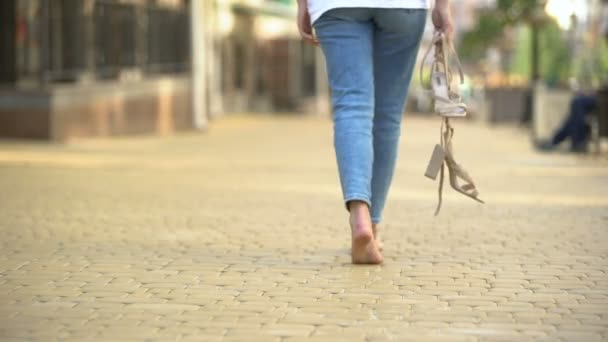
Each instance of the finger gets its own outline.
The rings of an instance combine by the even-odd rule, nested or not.
[[[312,34],[302,31],[300,31],[300,34],[302,38],[303,39],[309,41],[307,40],[312,40]]]
[[[445,24],[442,22],[438,22],[440,23],[436,23],[434,26],[436,32],[440,32],[445,34],[446,30],[445,28]]]
[[[301,36],[303,39],[305,41],[312,44],[317,45],[318,43],[318,41],[314,35],[302,31],[301,33],[300,31]]]
[[[452,41],[453,36],[454,32],[454,30],[452,26],[446,26],[444,29],[444,33],[446,36],[448,40],[448,41]]]
[[[437,31],[441,30],[441,29],[443,25],[443,21],[441,16],[440,13],[435,10],[435,11],[432,12],[432,21],[433,25]]]
[[[451,39],[451,38],[453,34],[453,28],[449,24],[444,21],[445,22],[442,22],[438,25],[435,26],[435,31],[443,34],[446,38]]]

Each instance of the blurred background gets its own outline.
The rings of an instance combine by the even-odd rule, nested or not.
[[[458,164],[472,176],[486,205],[476,204],[444,184],[441,214],[435,217],[439,184],[422,176],[438,138],[440,122],[416,72],[412,83],[396,169],[379,235],[385,243],[385,266],[371,268],[351,266],[349,226],[338,179],[324,59],[320,49],[302,43],[296,28],[296,0],[0,0],[0,336],[0,340],[93,340],[294,341],[384,341],[455,340],[514,341],[530,340],[608,341],[608,90],[608,0],[451,0],[456,26],[455,44],[467,76],[460,90],[470,111],[466,119],[453,120]],[[551,148],[559,130],[583,144],[561,144],[555,153],[540,153],[537,149]],[[434,30],[428,22],[421,51],[428,47]]]
[[[326,115],[330,112],[323,57],[320,49],[304,44],[296,33],[296,0],[3,0],[0,8],[0,137],[62,141],[77,137],[107,136],[139,133],[166,134],[179,130],[204,129],[213,118],[229,113],[308,113]],[[608,0],[453,0],[452,4],[456,27],[455,44],[465,68],[467,79],[461,90],[470,108],[470,119],[491,123],[512,123],[529,128],[533,143],[549,139],[564,121],[573,96],[581,92],[594,95],[600,104],[587,124],[597,142],[608,133],[606,82],[608,78]],[[406,112],[429,113],[432,107],[428,96],[414,79]],[[433,31],[429,22],[423,45],[425,49]]]

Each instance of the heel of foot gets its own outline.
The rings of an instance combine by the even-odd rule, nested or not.
[[[368,244],[370,243],[373,238],[372,234],[368,232],[363,232],[359,233],[355,233],[353,236],[353,245],[355,245],[358,247],[364,247]]]
[[[384,261],[382,255],[377,248],[374,240],[373,242],[373,236],[365,234],[363,234],[357,237],[353,237],[352,248],[352,264],[380,264]]]

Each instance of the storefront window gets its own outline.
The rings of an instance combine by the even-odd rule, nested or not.
[[[16,57],[15,66],[19,77],[23,82],[34,83],[38,82],[39,76],[41,72],[41,49],[43,45],[42,36],[43,32],[42,27],[42,10],[40,1],[21,0],[17,1],[15,28],[15,47]]]
[[[189,21],[189,17],[186,11],[177,11],[169,7],[150,7],[147,9],[148,27],[146,40],[147,44],[147,51],[146,70],[151,73],[181,72],[188,68],[190,38]]]
[[[38,86],[44,84],[62,82],[77,82],[83,79],[116,79],[127,73],[135,72],[140,75],[188,72],[190,65],[189,9],[187,0],[144,1],[125,0],[2,0],[2,31],[9,39],[4,39],[0,47],[2,82],[15,83],[19,86]]]
[[[136,32],[137,28],[136,17],[136,10],[134,5],[114,2],[102,1],[96,3],[93,14],[95,26],[95,61],[96,75],[100,78],[105,79],[118,77],[121,69],[126,68],[132,68],[136,66]]]

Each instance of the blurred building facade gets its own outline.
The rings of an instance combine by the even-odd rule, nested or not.
[[[327,94],[326,77],[324,73],[324,61],[320,50],[303,42],[299,36],[296,23],[297,6],[295,0],[217,0],[213,13],[216,20],[214,38],[214,59],[222,62],[215,63],[215,68],[220,71],[222,102],[223,110],[230,112],[247,110],[265,112],[274,111],[326,112]]]
[[[325,104],[318,99],[326,98],[322,62],[318,51],[301,43],[295,28],[295,5],[292,1],[186,0],[2,0],[0,6],[0,137],[27,138],[61,141],[75,137],[102,136],[147,133],[167,134],[177,130],[204,128],[209,119],[226,112],[277,111],[315,111]]]

